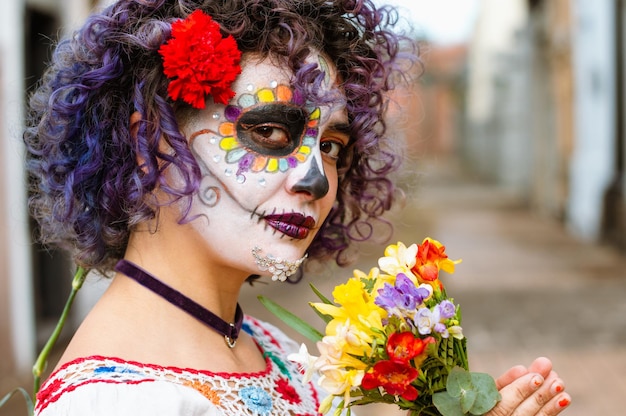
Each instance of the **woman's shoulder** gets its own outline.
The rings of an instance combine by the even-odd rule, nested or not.
[[[68,416],[89,414],[94,415],[162,415],[180,414],[217,416],[223,414],[197,390],[188,388],[184,383],[174,383],[164,378],[161,370],[156,366],[130,362],[110,357],[93,356],[74,360],[65,364],[52,374],[38,393],[35,414],[40,416],[53,415],[61,415]]]

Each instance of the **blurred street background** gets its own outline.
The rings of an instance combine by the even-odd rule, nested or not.
[[[396,179],[405,192],[404,202],[388,215],[396,232],[386,243],[365,243],[358,262],[345,270],[327,264],[313,270],[299,286],[268,283],[243,290],[245,313],[276,321],[254,298],[262,293],[309,320],[317,320],[306,304],[315,299],[306,282],[311,281],[326,295],[351,275],[351,268],[367,270],[375,265],[387,242],[419,242],[428,235],[444,243],[451,258],[463,258],[455,274],[445,278],[449,292],[461,304],[472,369],[497,376],[516,363],[527,364],[541,354],[551,358],[574,400],[566,415],[625,415],[621,401],[626,394],[626,229],[626,73],[624,69],[626,0],[405,0],[393,0],[402,7],[400,28],[420,42],[423,69],[393,94],[388,123],[405,162]],[[99,2],[95,0],[9,0],[0,15],[0,183],[0,397],[18,385],[31,388],[30,367],[57,319],[70,289],[72,265],[64,254],[33,244],[31,237],[36,231],[26,211],[27,186],[22,157],[21,134],[26,96],[40,75],[55,38],[74,29]],[[107,284],[93,275],[81,292],[61,347]],[[25,407],[17,397],[0,410],[0,416],[25,415]],[[357,409],[360,416],[401,414],[388,405]]]

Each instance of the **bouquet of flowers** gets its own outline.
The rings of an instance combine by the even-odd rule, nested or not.
[[[346,411],[349,416],[351,406],[372,403],[394,403],[414,416],[484,414],[494,407],[500,397],[493,378],[486,374],[469,372],[466,350],[466,340],[462,332],[460,308],[448,297],[439,276],[441,270],[451,274],[460,260],[449,260],[442,243],[427,237],[420,245],[414,244],[407,247],[401,242],[388,246],[378,264],[367,273],[357,270],[347,282],[334,288],[332,302],[313,287],[321,302],[310,304],[326,323],[325,335],[320,333],[268,299],[260,298],[265,306],[290,325],[316,342],[320,356],[310,355],[303,343],[299,353],[288,357],[302,366],[305,381],[309,381],[315,373],[319,376],[318,384],[331,394],[320,404],[320,413],[328,413],[336,396],[341,400],[336,415]]]

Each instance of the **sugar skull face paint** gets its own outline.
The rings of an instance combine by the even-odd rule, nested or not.
[[[199,192],[193,202],[190,217],[196,218],[190,224],[204,241],[211,255],[254,273],[260,273],[259,264],[265,264],[268,259],[281,259],[281,264],[295,264],[303,258],[307,249],[329,212],[335,200],[338,185],[337,160],[342,150],[349,142],[347,115],[341,100],[335,105],[312,106],[305,103],[292,88],[287,87],[292,75],[268,60],[258,61],[244,60],[241,77],[232,85],[237,95],[228,105],[210,105],[182,124],[193,152],[201,168],[202,177]],[[335,76],[332,72],[323,88],[331,88],[341,97],[341,93],[334,84]]]
[[[248,171],[257,172],[284,172],[306,161],[317,142],[320,108],[305,109],[297,95],[288,86],[278,85],[274,88],[263,88],[254,93],[244,93],[237,97],[237,104],[227,106],[224,111],[225,121],[220,124],[218,131],[220,136],[219,147],[226,152],[225,159],[227,163],[238,165],[237,173],[241,174]]]

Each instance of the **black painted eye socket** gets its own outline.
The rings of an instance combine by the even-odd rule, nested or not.
[[[308,115],[302,108],[284,103],[269,103],[250,108],[242,113],[236,122],[237,139],[241,145],[256,153],[271,156],[288,156],[300,147],[305,132]]]

